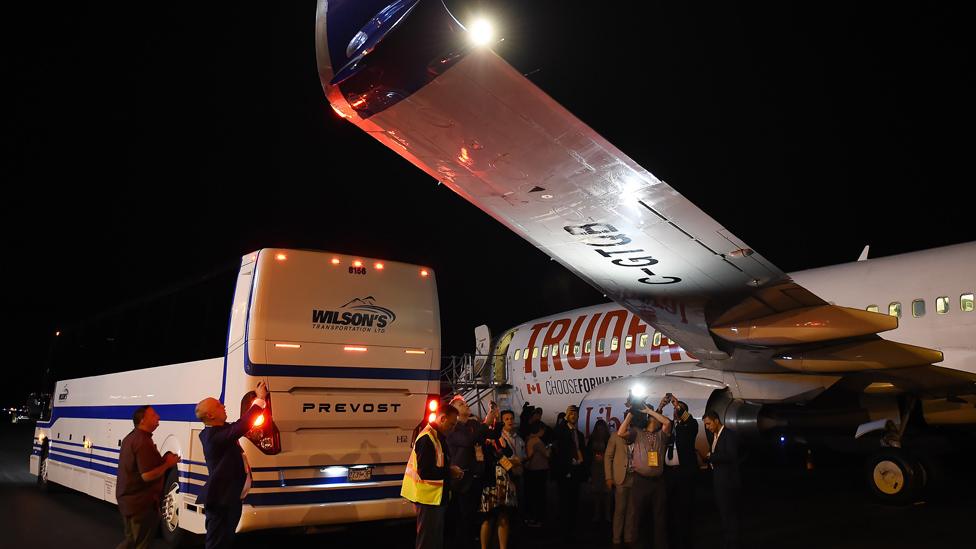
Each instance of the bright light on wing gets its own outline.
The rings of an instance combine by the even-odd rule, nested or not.
[[[646,388],[641,384],[636,384],[631,387],[631,391],[632,395],[636,397],[641,398],[647,395]]]
[[[491,42],[494,36],[494,31],[490,22],[485,19],[477,19],[469,26],[470,41],[476,46],[482,46]]]

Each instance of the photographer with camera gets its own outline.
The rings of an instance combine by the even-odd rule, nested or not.
[[[637,526],[637,547],[644,548],[668,549],[667,529],[666,488],[663,477],[664,469],[664,452],[671,429],[671,420],[651,408],[641,399],[635,400],[631,395],[627,402],[629,409],[617,432],[619,437],[626,437],[632,424],[636,428],[635,441],[632,454],[630,458],[635,476],[632,494]],[[663,398],[658,408],[663,408],[667,401]]]

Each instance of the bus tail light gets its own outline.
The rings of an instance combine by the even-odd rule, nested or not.
[[[414,429],[411,445],[415,442],[417,437],[422,429],[427,425],[436,421],[441,404],[440,396],[435,394],[429,394],[425,402],[424,415],[420,422]]]
[[[266,399],[266,405],[264,409],[254,420],[246,436],[263,454],[274,455],[281,452],[280,433],[273,420],[273,413],[270,393]],[[249,391],[242,401],[241,414],[243,415],[251,406],[256,396],[255,391]]]

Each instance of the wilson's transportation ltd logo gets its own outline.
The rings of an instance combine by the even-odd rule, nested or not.
[[[374,296],[369,296],[362,298],[357,298],[334,310],[326,310],[312,309],[312,328],[338,331],[355,331],[379,333],[385,333],[386,329],[396,320],[396,315],[391,309],[376,305]]]

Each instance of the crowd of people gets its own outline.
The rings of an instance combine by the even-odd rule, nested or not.
[[[739,547],[738,504],[740,487],[738,438],[733,430],[724,428],[717,414],[708,410],[703,419],[710,451],[702,452],[695,448],[700,424],[689,412],[688,405],[669,393],[655,409],[645,405],[630,410],[614,432],[604,419],[597,420],[588,437],[578,428],[579,410],[574,405],[558,415],[555,427],[542,422],[543,411],[526,403],[517,422],[514,410],[499,411],[493,402],[483,420],[475,417],[462,396],[456,396],[419,435],[404,478],[402,496],[415,503],[418,511],[416,547],[432,549],[447,547],[463,549],[497,547],[507,549],[515,524],[535,529],[547,524],[567,542],[578,538],[580,531],[579,506],[581,489],[589,487],[593,507],[588,514],[593,523],[609,524],[613,547],[680,549],[693,547],[695,493],[701,469],[713,469],[715,499],[723,530],[723,548]],[[555,517],[548,515],[549,482],[554,482],[557,496]],[[663,413],[670,406],[671,418]]]
[[[499,411],[493,402],[484,420],[474,416],[462,396],[455,396],[417,436],[406,467],[400,495],[415,504],[417,512],[416,547],[425,549],[491,547],[507,548],[516,521],[532,529],[549,524],[548,484],[554,482],[558,496],[554,523],[549,525],[567,542],[579,535],[579,499],[585,483],[592,493],[591,521],[610,523],[613,545],[660,549],[693,547],[695,493],[701,468],[713,469],[714,497],[722,523],[725,548],[739,547],[739,446],[736,432],[725,428],[715,411],[706,411],[703,421],[711,451],[699,452],[696,448],[699,426],[685,403],[668,393],[656,409],[633,407],[613,433],[606,421],[598,419],[588,437],[577,427],[579,408],[570,405],[552,428],[542,421],[543,410],[526,404],[517,423],[513,410]],[[210,397],[196,406],[196,415],[205,426],[200,435],[209,475],[196,501],[205,506],[207,548],[231,547],[250,482],[249,466],[238,442],[266,405],[267,389],[262,381],[243,399],[241,419],[229,423],[223,403]],[[116,496],[123,519],[125,537],[119,548],[148,547],[159,522],[159,505],[164,474],[180,459],[172,454],[160,455],[151,439],[160,419],[151,406],[140,406],[133,415],[134,430],[121,442]],[[663,414],[667,406],[672,408],[671,418]]]

